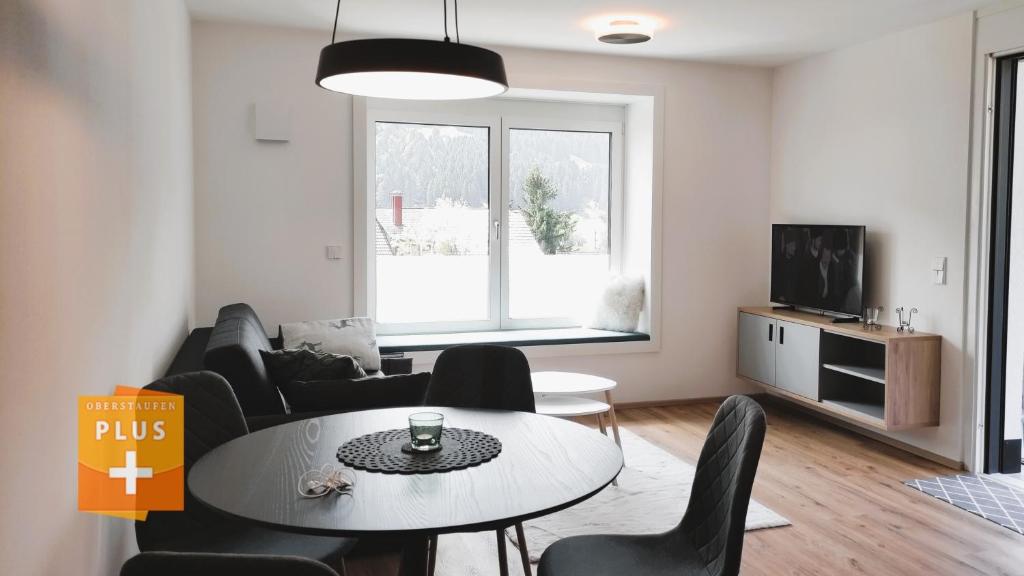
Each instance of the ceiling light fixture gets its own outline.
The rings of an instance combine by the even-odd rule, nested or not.
[[[316,79],[317,85],[332,91],[371,97],[419,100],[455,100],[491,97],[505,92],[509,87],[501,54],[480,47],[461,44],[459,37],[457,0],[454,0],[456,40],[453,44],[448,35],[447,0],[442,0],[444,5],[444,41],[432,40],[383,38],[335,42],[340,4],[338,0],[331,43],[322,49]]]
[[[652,40],[654,25],[639,18],[616,18],[609,21],[600,23],[595,26],[595,37],[602,42],[612,44],[636,44]]]

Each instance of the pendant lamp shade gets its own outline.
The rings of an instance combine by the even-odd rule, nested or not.
[[[495,52],[475,46],[444,41],[413,39],[363,39],[330,44],[322,49],[316,78],[317,84],[326,89],[356,95],[385,98],[425,100],[451,100],[481,98],[498,95],[506,91],[508,87],[503,58]]]

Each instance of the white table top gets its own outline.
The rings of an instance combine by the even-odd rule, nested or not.
[[[613,380],[599,376],[570,372],[548,371],[532,372],[531,376],[534,394],[565,395],[575,395],[607,391],[615,388],[618,384]]]
[[[560,395],[553,396],[541,396],[536,399],[536,413],[549,416],[569,417],[574,416],[583,416],[608,412],[609,404],[593,399]]]

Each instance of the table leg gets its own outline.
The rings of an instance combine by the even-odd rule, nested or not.
[[[619,431],[614,405],[614,404],[610,390],[606,390],[605,393],[606,403],[610,406],[609,412],[614,438],[621,451],[622,447]]]
[[[429,548],[428,537],[412,537],[404,541],[399,572],[400,576],[426,576],[427,572]]]
[[[525,576],[532,576],[532,570],[527,547],[523,524],[521,522],[517,522],[515,526],[523,568]]]
[[[438,555],[438,535],[432,535],[428,541],[428,559],[427,576],[434,576],[437,557]]]
[[[496,530],[498,551],[499,572],[500,576],[508,576],[507,552],[506,545],[506,537],[503,529]]]

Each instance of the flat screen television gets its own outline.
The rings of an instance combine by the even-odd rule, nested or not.
[[[865,234],[865,226],[772,224],[771,302],[854,316],[862,316]]]

